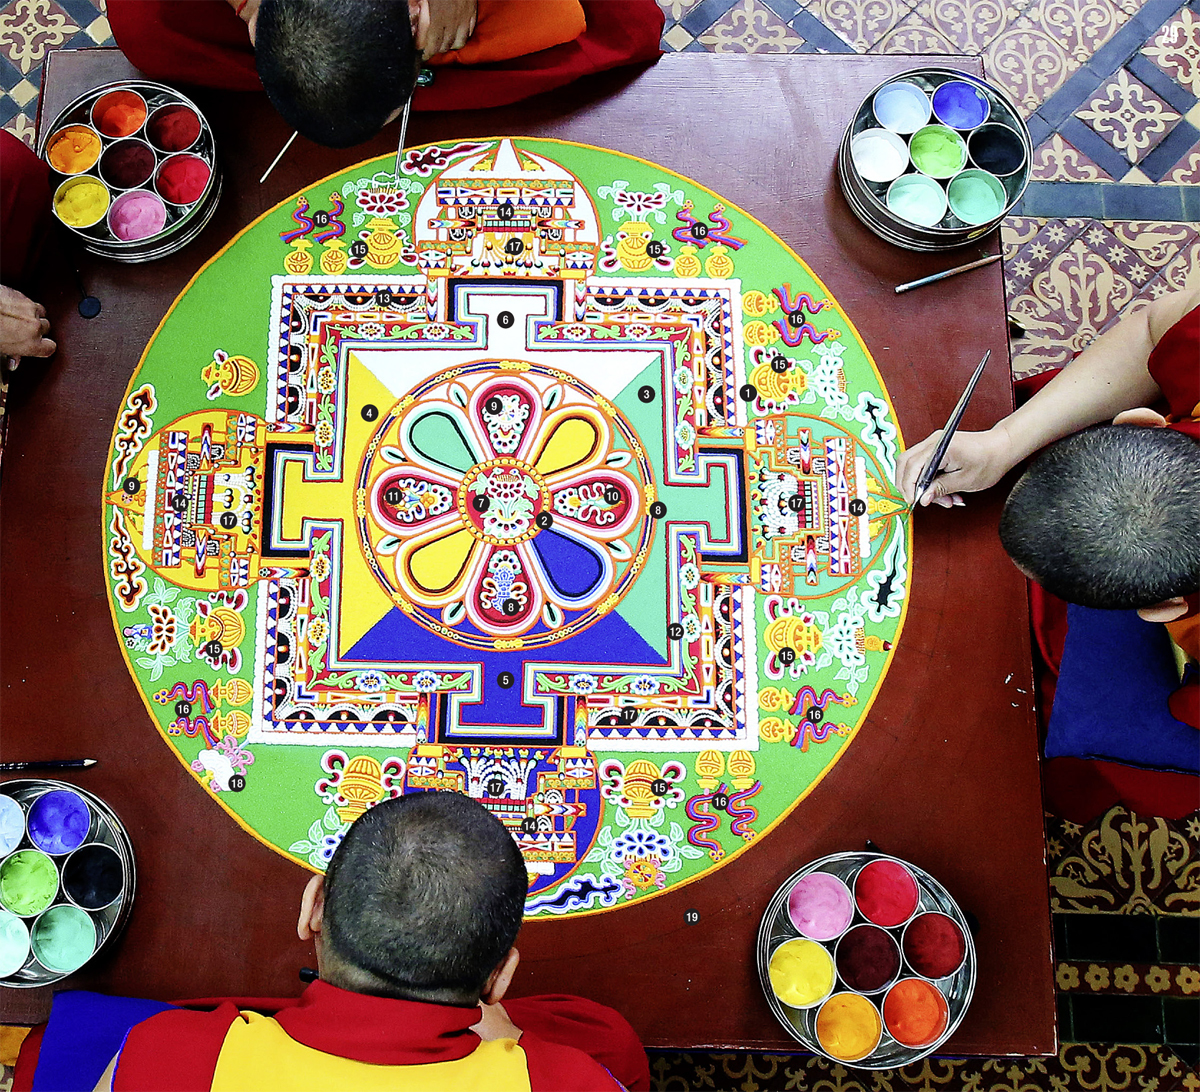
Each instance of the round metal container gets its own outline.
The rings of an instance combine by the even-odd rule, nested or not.
[[[976,983],[976,956],[970,929],[956,902],[934,877],[913,864],[878,853],[850,852],[820,858],[795,873],[777,890],[767,906],[758,933],[756,950],[759,979],[770,1007],[788,1033],[807,1049],[842,1065],[871,1070],[889,1069],[915,1062],[931,1054],[958,1028],[970,1003]],[[774,994],[767,974],[772,953],[781,945],[800,936],[788,914],[788,896],[798,880],[818,870],[836,876],[853,889],[855,878],[864,865],[877,860],[895,861],[909,870],[918,885],[918,914],[935,910],[952,919],[963,932],[967,957],[955,973],[934,983],[945,997],[950,1015],[944,1032],[927,1045],[916,1049],[902,1045],[889,1034],[881,1010],[886,991],[869,994],[849,990],[838,976],[835,981],[834,996],[840,991],[857,992],[878,1008],[883,1029],[881,1040],[870,1054],[852,1063],[826,1053],[816,1034],[817,1007],[801,1009],[786,1006]],[[901,942],[904,926],[883,929],[893,937],[901,951],[900,979],[915,974],[904,959]],[[845,933],[862,924],[871,924],[857,908]],[[839,938],[823,943],[832,955]]]
[[[848,204],[858,218],[877,235],[898,246],[915,251],[944,251],[967,245],[994,230],[1020,199],[1028,183],[1033,151],[1028,129],[1011,99],[1001,90],[976,77],[952,69],[922,68],[898,74],[878,85],[859,106],[845,131],[838,153],[838,176]],[[879,125],[872,108],[876,93],[887,85],[902,81],[916,85],[930,95],[942,84],[952,80],[975,85],[989,102],[990,115],[984,124],[998,122],[1016,131],[1024,143],[1026,155],[1024,165],[1013,174],[1001,178],[1007,199],[999,215],[980,224],[966,224],[948,209],[937,224],[923,227],[901,217],[886,206],[887,184],[866,181],[856,170],[851,153],[851,142],[858,133]],[[942,180],[943,187],[951,180]]]
[[[120,859],[122,871],[122,891],[117,898],[102,909],[85,911],[96,928],[96,945],[89,962],[119,935],[125,926],[131,913],[136,887],[136,871],[132,844],[120,820],[108,805],[95,795],[76,785],[50,779],[19,779],[0,783],[0,794],[16,800],[27,814],[30,806],[39,796],[54,790],[68,790],[77,794],[88,804],[91,814],[91,829],[84,844],[99,843],[113,849]],[[33,988],[51,984],[67,978],[68,974],[51,970],[39,963],[31,951],[24,964],[17,972],[0,979],[0,987]],[[61,884],[61,871],[68,855],[54,858],[60,873],[59,891],[51,906],[72,905]],[[13,852],[33,847],[27,831]]]
[[[134,241],[121,240],[111,231],[106,217],[93,226],[80,229],[64,223],[66,229],[81,239],[86,250],[97,255],[128,263],[145,262],[177,252],[193,240],[212,218],[220,197],[222,183],[212,132],[204,115],[188,97],[164,84],[138,80],[106,84],[90,91],[67,106],[47,129],[37,152],[45,159],[46,145],[52,135],[69,124],[90,124],[92,109],[98,100],[112,91],[127,89],[135,92],[146,101],[148,118],[158,109],[173,104],[183,104],[195,113],[200,122],[200,135],[187,150],[205,161],[211,171],[207,186],[198,200],[185,208],[166,202],[167,218],[163,229],[156,234]],[[101,133],[102,149],[96,164],[84,172],[69,177],[94,177],[104,183],[98,168],[104,153],[112,144],[135,137],[144,140],[145,124],[127,137],[109,137]],[[155,170],[148,181],[139,187],[155,193],[154,181],[158,165],[177,152],[163,152],[148,141],[156,157]],[[54,188],[67,176],[54,170]],[[105,185],[110,191],[110,202],[123,191]]]

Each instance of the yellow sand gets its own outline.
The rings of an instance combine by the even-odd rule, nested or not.
[[[58,190],[54,200],[54,209],[59,218],[69,226],[79,228],[94,225],[102,219],[109,205],[109,194],[107,188],[98,180],[88,177],[82,177],[66,184]]]
[[[880,1040],[882,1027],[879,1012],[871,1002],[861,995],[845,992],[834,995],[822,1007],[817,1017],[816,1026],[817,1037],[824,1050],[833,1057],[848,1061],[860,1060],[872,1052]]]
[[[832,958],[823,946],[811,940],[801,938],[786,942],[773,953],[769,965],[769,978],[774,994],[786,1005],[801,1008],[813,1005],[828,995],[833,986],[834,970]]]

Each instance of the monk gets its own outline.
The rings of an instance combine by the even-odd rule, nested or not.
[[[33,275],[49,228],[50,214],[49,172],[47,166],[10,132],[0,130],[0,356],[8,357],[10,369],[22,357],[49,357],[57,346],[48,336],[50,327],[45,308],[25,295],[32,287]]]
[[[564,85],[587,74],[658,58],[663,15],[654,0],[228,0],[110,0],[107,13],[116,41],[131,62],[153,79],[242,91],[264,90],[291,126],[317,143],[343,148],[366,141],[401,111],[411,94],[414,110],[458,110],[503,105]],[[419,68],[426,63],[436,72],[432,84],[412,92]]]
[[[525,903],[528,872],[521,853],[505,827],[477,802],[457,793],[414,793],[379,803],[354,822],[334,853],[325,875],[311,878],[300,900],[298,935],[315,942],[319,977],[296,1000],[194,1003],[190,1008],[75,992],[57,995],[49,1024],[30,1035],[18,1061],[14,1089],[71,1087],[166,1092],[177,1090],[304,1092],[325,1089],[421,1089],[607,1092],[649,1088],[648,1062],[633,1030],[615,1011],[582,998],[557,995],[508,1000],[507,993],[520,959],[515,943]]]

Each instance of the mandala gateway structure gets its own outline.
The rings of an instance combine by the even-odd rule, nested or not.
[[[352,819],[385,797],[437,788],[471,794],[505,823],[523,852],[531,878],[528,915],[619,909],[702,873],[748,847],[794,806],[851,744],[886,670],[905,610],[908,546],[903,503],[893,482],[899,438],[885,390],[854,328],[804,264],[756,221],[697,185],[652,165],[587,146],[517,138],[409,149],[397,179],[380,159],[313,186],[249,227],[189,285],[147,350],[115,427],[104,519],[114,617],[134,677],[163,736],[215,798],[257,838],[315,869],[323,868]]]

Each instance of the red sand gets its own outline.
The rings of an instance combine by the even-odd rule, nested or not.
[[[147,126],[147,133],[151,141],[162,150],[169,152],[178,152],[189,148],[199,137],[201,129],[199,118],[191,109],[181,104],[174,104],[157,109],[151,117]]]
[[[162,197],[173,204],[184,205],[193,203],[201,197],[208,183],[211,172],[207,164],[200,158],[192,155],[179,155],[165,160],[158,173],[156,187]]]
[[[857,876],[854,889],[858,909],[872,922],[883,927],[895,927],[907,921],[916,910],[919,896],[915,881],[907,869],[898,863],[887,860],[875,860],[864,867]]]
[[[924,977],[934,979],[945,977],[956,971],[961,964],[965,954],[965,939],[959,926],[947,916],[937,913],[921,914],[911,922],[904,933],[903,943],[905,958],[916,973]]]

